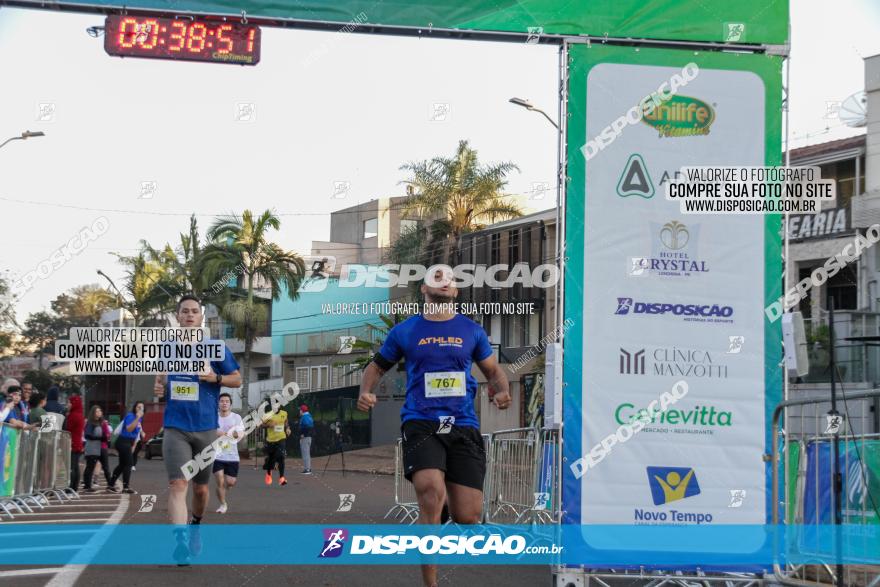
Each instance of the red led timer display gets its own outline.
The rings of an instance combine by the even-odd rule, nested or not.
[[[105,51],[111,55],[129,57],[141,57],[250,65],[256,65],[260,58],[260,29],[256,26],[233,22],[114,15],[106,17],[105,26]]]

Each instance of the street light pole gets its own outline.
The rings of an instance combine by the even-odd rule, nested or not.
[[[527,110],[539,112],[559,131],[559,126],[547,113],[531,104],[528,100],[520,98],[515,97],[508,99],[510,103],[526,108]]]
[[[8,143],[15,140],[25,140],[29,138],[36,137],[41,137],[46,135],[41,131],[34,131],[36,132],[29,131],[25,131],[19,136],[12,137],[0,144],[0,149]]]
[[[105,278],[110,284],[117,294],[117,302],[120,307],[118,325],[120,328],[124,326],[125,311],[127,311],[123,297],[121,292],[110,277],[98,268],[97,274]],[[125,375],[125,396],[123,399],[123,407],[128,404],[133,394],[133,377],[130,375]],[[158,402],[158,397],[154,396],[154,403]],[[135,320],[135,326],[137,326],[137,320]]]
[[[97,274],[105,278],[110,284],[117,294],[117,303],[124,312],[125,308],[123,297],[122,294],[111,278],[102,271],[103,270],[97,269]],[[123,326],[123,315],[120,315],[119,324],[120,327]]]

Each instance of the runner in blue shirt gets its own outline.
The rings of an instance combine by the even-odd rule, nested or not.
[[[169,480],[169,512],[171,524],[187,524],[186,492],[189,484],[181,468],[200,453],[217,438],[219,396],[221,387],[238,388],[242,382],[238,364],[229,349],[224,347],[225,356],[222,362],[211,362],[210,371],[198,374],[177,374],[157,375],[154,387],[155,396],[167,397],[164,417],[163,456]],[[206,467],[198,472],[193,478],[192,517],[189,524],[199,524],[208,504],[211,467]],[[203,317],[200,300],[192,295],[185,295],[178,301],[177,318],[180,328],[201,328]]]
[[[376,404],[376,397],[372,391],[384,374],[403,358],[407,372],[406,400],[401,410],[404,475],[414,485],[419,505],[419,524],[439,524],[444,504],[448,502],[450,515],[456,523],[475,524],[481,520],[486,457],[474,404],[478,383],[471,373],[472,364],[476,363],[495,392],[493,403],[500,409],[506,409],[511,403],[508,380],[495,358],[486,331],[472,320],[455,312],[454,301],[458,292],[449,266],[429,272],[421,289],[427,303],[422,315],[412,317],[392,328],[381,348],[364,372],[357,407],[366,412]],[[422,565],[422,574],[425,585],[431,587],[437,584],[436,565]]]

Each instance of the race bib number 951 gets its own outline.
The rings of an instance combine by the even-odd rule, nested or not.
[[[170,381],[171,391],[171,399],[182,401],[198,401],[199,397],[199,387],[198,382],[190,381]]]
[[[425,398],[442,397],[458,397],[466,395],[466,385],[465,374],[462,370],[461,372],[434,372],[425,374]]]

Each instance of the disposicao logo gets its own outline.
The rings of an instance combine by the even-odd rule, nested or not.
[[[647,473],[654,505],[663,505],[700,494],[700,489],[694,469],[687,467],[657,467],[647,466]]]
[[[342,553],[344,549],[344,544],[348,536],[348,532],[343,529],[323,529],[324,539],[323,547],[318,558],[332,558],[339,557]]]
[[[660,137],[677,137],[701,135],[708,135],[716,113],[710,105],[696,98],[680,95],[674,95],[665,102],[657,106],[652,110],[644,114],[641,121],[658,130]]]
[[[717,317],[730,318],[735,310],[730,306],[724,306],[704,304],[679,304],[634,302],[633,298],[620,297],[617,300],[617,308],[613,313],[619,315],[636,314],[650,314],[659,315],[670,314],[678,316]]]

